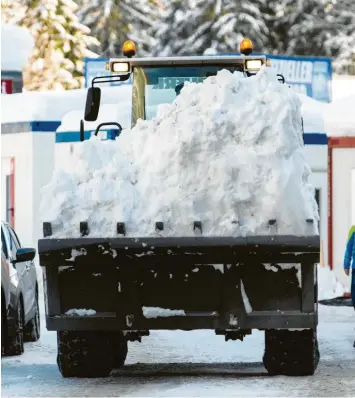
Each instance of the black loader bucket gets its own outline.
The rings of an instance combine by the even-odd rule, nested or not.
[[[44,223],[44,239],[39,240],[38,246],[41,266],[45,269],[48,307],[47,327],[52,330],[62,330],[95,328],[95,322],[101,321],[100,328],[121,330],[170,329],[232,329],[312,327],[316,322],[316,264],[319,260],[320,246],[319,236],[288,236],[218,237],[201,236],[185,237],[126,237],[124,223],[117,223],[117,237],[111,238],[90,237],[88,223],[80,223],[82,237],[74,239],[56,239],[50,237],[51,227],[49,223]],[[95,314],[85,317],[65,315],[68,311],[75,308],[93,309]],[[158,222],[158,229],[162,230],[163,224]]]

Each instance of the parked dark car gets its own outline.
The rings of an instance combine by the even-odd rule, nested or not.
[[[7,356],[20,355],[24,352],[24,342],[37,341],[40,337],[40,319],[38,297],[38,284],[35,264],[33,260],[37,251],[33,248],[23,248],[15,232],[10,225],[2,221],[1,224],[1,241],[2,245],[1,256],[1,313],[2,319],[1,326],[2,354]]]

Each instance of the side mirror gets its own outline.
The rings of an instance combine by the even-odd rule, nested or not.
[[[17,250],[16,255],[16,259],[14,262],[14,263],[18,263],[22,262],[31,261],[33,260],[36,254],[36,249],[32,248],[21,248]]]
[[[100,106],[101,94],[101,89],[98,87],[91,87],[88,89],[86,102],[84,119],[87,121],[96,121],[97,119],[98,114]]]

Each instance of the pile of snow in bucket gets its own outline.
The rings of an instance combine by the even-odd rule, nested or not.
[[[201,83],[186,83],[181,93],[171,105],[160,105],[156,119],[146,121],[139,120],[135,128],[124,130],[116,141],[102,141],[95,137],[77,146],[66,168],[55,170],[52,180],[43,190],[41,207],[42,221],[52,222],[53,237],[78,237],[80,221],[89,221],[90,236],[116,236],[116,222],[124,222],[128,236],[194,236],[193,221],[202,221],[203,235],[239,236],[275,233],[269,229],[268,220],[277,219],[277,233],[303,235],[317,232],[318,211],[313,188],[309,183],[310,168],[306,162],[302,137],[300,101],[296,93],[287,86],[279,83],[273,70],[264,67],[255,77],[245,78],[239,71],[233,74],[225,69]],[[164,222],[164,231],[157,232],[154,225],[159,221]],[[308,226],[305,219],[314,219],[313,227]]]

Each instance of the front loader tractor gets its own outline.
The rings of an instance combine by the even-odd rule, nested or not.
[[[43,239],[39,240],[40,263],[44,271],[47,329],[58,332],[58,367],[64,377],[107,377],[112,369],[122,367],[126,358],[129,341],[139,341],[153,330],[211,330],[229,340],[242,339],[256,329],[265,332],[264,366],[270,375],[313,375],[319,360],[317,340],[317,265],[319,261],[320,245],[319,236],[310,232],[307,236],[281,235],[277,233],[277,218],[268,222],[269,234],[264,236],[234,237],[204,236],[201,219],[191,223],[191,236],[164,237],[164,223],[160,220],[153,220],[152,229],[157,231],[156,237],[129,237],[126,232],[129,227],[125,220],[117,220],[116,237],[94,236],[90,233],[90,222],[83,220],[78,227],[79,238],[56,239],[52,235],[52,225],[48,221],[43,224]],[[111,76],[96,77],[88,91],[84,120],[95,121],[99,111],[101,92],[99,82],[132,80],[132,127],[140,119],[154,119],[159,104],[173,102],[186,81],[199,82],[223,69],[242,72],[246,78],[255,74],[268,62],[265,56],[253,55],[250,41],[243,41],[240,56],[197,56],[154,58],[135,58],[135,45],[129,41],[123,46],[125,57],[111,60],[106,64]],[[84,313],[73,313],[72,309],[92,309]],[[310,228],[314,220],[303,220]]]

